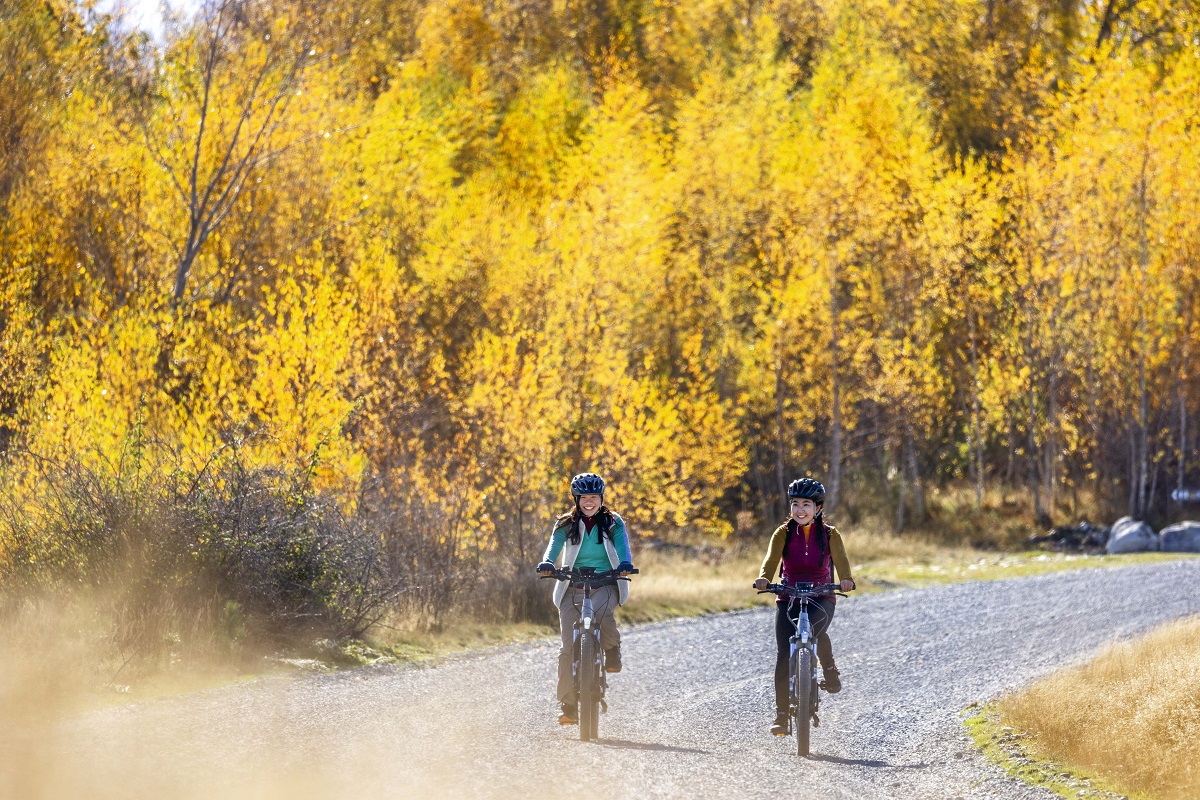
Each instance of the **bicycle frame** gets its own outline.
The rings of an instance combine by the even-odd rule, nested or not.
[[[788,735],[796,734],[798,755],[805,756],[809,754],[810,726],[819,727],[818,661],[816,649],[816,642],[808,612],[808,605],[814,597],[828,595],[841,595],[838,584],[822,584],[800,583],[790,586],[785,582],[781,584],[768,584],[768,588],[759,593],[771,593],[789,598],[785,613],[791,618],[793,607],[798,603],[800,609],[795,621],[795,630],[789,640],[789,684]],[[801,654],[806,654],[808,659],[800,658]],[[807,661],[807,670],[802,666]],[[804,670],[809,674],[799,674]]]
[[[811,622],[808,613],[808,607],[811,597],[807,595],[789,597],[787,613],[790,617],[794,604],[800,602],[800,612],[796,620],[795,631],[790,638],[789,664],[795,664],[798,650],[802,648],[809,650],[812,656],[811,660],[812,670],[809,677],[811,688],[809,695],[811,702],[809,713],[818,726],[820,721],[817,715],[819,703],[819,694],[817,690],[817,665],[816,640],[812,633]],[[792,671],[789,675],[789,700],[794,711],[798,711],[799,681],[803,678]],[[794,713],[789,715],[789,736],[793,733],[791,727]]]
[[[572,666],[572,674],[575,684],[576,695],[580,697],[581,636],[591,636],[594,640],[594,648],[599,676],[599,700],[603,713],[608,712],[605,697],[607,686],[606,674],[601,666],[600,625],[594,618],[594,610],[592,600],[592,582],[583,582],[584,598],[581,606],[580,619],[573,625],[574,658]]]
[[[593,589],[606,585],[615,585],[618,580],[630,580],[612,571],[599,573],[593,568],[563,568],[541,577],[570,581],[574,585],[584,588],[584,597],[580,609],[580,618],[573,625],[573,648],[572,677],[580,708],[580,738],[585,741],[598,738],[598,713],[607,713],[607,704],[605,698],[607,679],[603,664],[603,653],[600,635],[601,621],[596,619],[592,598]],[[584,653],[585,649],[593,660],[590,680],[594,680],[594,685],[583,682]],[[635,574],[639,571],[634,569],[628,574]],[[586,640],[591,646],[583,648]]]

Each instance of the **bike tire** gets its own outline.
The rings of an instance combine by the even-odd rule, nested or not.
[[[806,648],[800,648],[793,661],[795,667],[794,678],[796,690],[795,704],[793,708],[794,718],[794,726],[797,744],[797,754],[802,757],[808,757],[810,750],[812,691],[812,653]]]
[[[598,654],[594,632],[586,630],[582,632],[579,668],[580,703],[579,714],[580,741],[588,741],[598,738],[598,719],[600,711],[600,694],[598,664]]]

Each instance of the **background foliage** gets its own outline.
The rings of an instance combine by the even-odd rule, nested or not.
[[[770,525],[786,482],[802,472],[821,476],[842,519],[885,512],[899,531],[929,515],[928,493],[951,484],[1021,486],[1038,523],[1091,509],[1161,519],[1176,513],[1168,491],[1193,481],[1200,387],[1189,365],[1196,348],[1200,243],[1199,13],[1190,2],[1044,2],[1040,0],[746,1],[404,0],[207,0],[195,20],[176,20],[157,43],[69,0],[9,0],[0,12],[0,448],[4,448],[0,567],[14,581],[88,574],[114,536],[162,537],[170,560],[244,558],[211,544],[242,525],[228,512],[244,488],[291,523],[254,532],[252,548],[296,545],[309,560],[288,611],[355,627],[362,618],[346,576],[363,569],[374,593],[437,606],[453,596],[455,569],[520,571],[536,560],[570,474],[592,468],[611,480],[612,500],[639,534],[725,536]],[[516,583],[500,604],[519,611],[531,602],[533,587]],[[215,596],[253,605],[260,596],[223,585]],[[132,503],[131,528],[99,518]],[[291,594],[238,560],[275,599]]]

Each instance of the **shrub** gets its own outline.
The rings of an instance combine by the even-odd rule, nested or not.
[[[94,466],[84,459],[47,459],[28,452],[10,453],[4,476],[9,485],[0,500],[0,565],[4,579],[3,598],[9,608],[33,594],[65,595],[87,593],[112,629],[113,642],[124,652],[150,654],[172,631],[197,623],[212,635],[239,627],[262,641],[279,641],[317,636],[340,638],[361,635],[382,615],[397,592],[396,573],[388,567],[387,554],[361,514],[346,510],[332,498],[312,490],[306,470],[295,473],[243,464],[234,445],[192,472],[173,464],[166,448],[132,440],[117,463]],[[230,629],[230,608],[236,608],[240,621]]]

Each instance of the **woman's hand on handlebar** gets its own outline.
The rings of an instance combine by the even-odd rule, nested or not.
[[[843,579],[840,583],[840,590],[843,592],[848,592],[853,590],[857,587],[854,581],[850,579]]]
[[[754,588],[760,591],[766,591],[770,585],[768,580],[760,577],[756,580],[754,584]]]
[[[554,563],[546,561],[539,563],[536,569],[537,572],[542,575],[551,575],[554,571]]]

